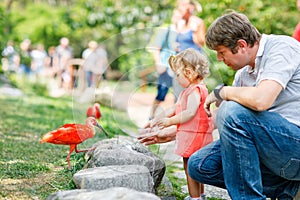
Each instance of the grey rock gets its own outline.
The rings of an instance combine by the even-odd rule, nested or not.
[[[147,167],[149,170],[154,182],[154,190],[158,187],[164,175],[166,169],[165,162],[160,158],[156,155],[147,149],[146,147],[130,137],[120,137],[118,138],[108,139],[100,141],[92,146],[96,148],[92,153],[87,156],[87,163],[86,167],[89,168],[114,165],[139,165]]]
[[[125,187],[133,189],[138,191],[145,192],[153,192],[153,180],[151,176],[147,167],[138,165],[120,165],[116,166],[112,165],[111,166],[107,166],[92,168],[84,169],[74,174],[73,179],[77,188],[82,189],[88,189],[101,190],[114,187]]]
[[[49,196],[48,196],[46,200],[132,200],[136,199],[137,200],[141,199],[150,200],[159,200],[160,198],[153,194],[152,193],[140,192],[131,189],[120,187],[113,187],[115,188],[111,188],[103,190],[91,190],[79,189],[73,190],[61,191],[54,193]]]

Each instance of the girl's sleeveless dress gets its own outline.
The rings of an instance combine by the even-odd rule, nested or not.
[[[190,157],[193,153],[202,147],[212,142],[213,141],[212,132],[213,131],[212,118],[208,117],[204,110],[204,106],[203,105],[208,94],[208,90],[204,84],[197,84],[186,89],[180,94],[179,99],[175,106],[176,106],[176,114],[181,112],[186,109],[188,97],[194,90],[199,90],[201,98],[201,102],[197,111],[194,117],[189,121],[182,124],[177,124],[176,144],[175,153],[181,156],[186,158]]]

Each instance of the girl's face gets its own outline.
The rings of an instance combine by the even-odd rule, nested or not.
[[[178,82],[183,88],[187,88],[190,84],[190,81],[189,80],[184,74],[181,70],[177,70],[176,73],[176,78]]]

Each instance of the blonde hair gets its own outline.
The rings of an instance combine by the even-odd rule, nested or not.
[[[171,56],[168,61],[171,69],[175,72],[179,70],[192,82],[193,82],[198,79],[202,80],[208,76],[209,76],[209,63],[207,57],[200,53],[199,51],[192,48],[188,48],[175,56]],[[188,70],[190,70],[194,73],[188,73]]]

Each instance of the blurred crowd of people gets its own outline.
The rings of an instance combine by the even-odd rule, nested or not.
[[[33,45],[30,39],[25,39],[17,46],[14,41],[8,41],[6,46],[2,52],[2,70],[9,73],[14,73],[24,75],[36,80],[42,80],[46,78],[56,79],[59,88],[72,89],[77,85],[76,74],[79,70],[79,67],[82,67],[81,71],[85,73],[86,80],[85,83],[85,87],[97,87],[107,68],[108,63],[107,58],[107,53],[104,46],[99,44],[95,41],[91,41],[87,44],[87,48],[83,50],[83,55],[79,58],[74,58],[73,50],[70,45],[70,40],[66,37],[62,37],[57,46],[51,46],[46,50],[43,44],[39,43]]]

